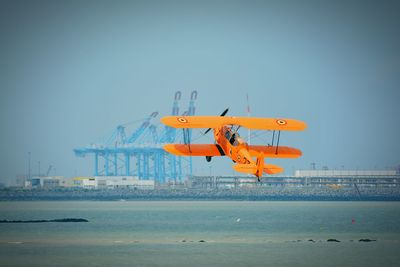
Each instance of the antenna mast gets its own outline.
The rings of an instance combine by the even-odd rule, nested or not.
[[[250,112],[249,99],[248,94],[246,94],[247,106],[247,116],[250,117]],[[248,129],[248,139],[247,137],[248,141],[249,146],[251,143],[251,136],[250,129]]]

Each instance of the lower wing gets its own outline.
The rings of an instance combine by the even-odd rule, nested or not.
[[[219,145],[215,144],[193,144],[189,145],[181,144],[167,144],[163,146],[164,150],[172,154],[179,156],[224,156],[225,154],[221,147]]]
[[[295,158],[299,157],[303,154],[302,153],[299,149],[283,146],[279,146],[278,148],[275,146],[266,146],[248,145],[248,150],[251,156],[253,156],[258,157],[262,152],[264,155],[264,157],[271,158]]]

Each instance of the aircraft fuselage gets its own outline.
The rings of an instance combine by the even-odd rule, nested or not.
[[[229,157],[236,163],[246,164],[251,163],[255,163],[248,151],[248,144],[241,139],[238,133],[233,131],[230,127],[226,126],[220,128],[214,129],[214,137],[219,148],[217,149],[222,149],[225,155]]]

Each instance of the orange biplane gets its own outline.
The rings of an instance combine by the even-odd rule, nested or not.
[[[276,165],[264,163],[264,158],[295,158],[299,157],[303,154],[299,149],[283,146],[279,146],[280,131],[298,131],[303,130],[308,126],[302,121],[291,119],[258,118],[246,117],[224,117],[228,109],[219,116],[169,116],[161,118],[161,122],[170,127],[187,129],[194,128],[208,128],[204,134],[213,129],[214,132],[215,144],[165,144],[163,149],[172,154],[179,156],[205,156],[208,163],[214,156],[229,156],[236,164],[232,166],[236,171],[255,175],[259,181],[263,174],[277,174],[283,171],[281,167]],[[272,145],[265,146],[257,145],[249,145],[240,137],[237,131],[241,127],[258,130],[273,130],[273,136]],[[278,131],[277,136],[277,143],[274,147],[275,131]]]

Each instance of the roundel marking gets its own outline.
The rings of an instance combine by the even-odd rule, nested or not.
[[[187,123],[188,122],[186,118],[183,117],[179,117],[177,118],[178,122],[183,123]]]
[[[287,121],[286,120],[278,119],[280,120],[276,120],[276,122],[277,124],[282,126],[287,124]]]

